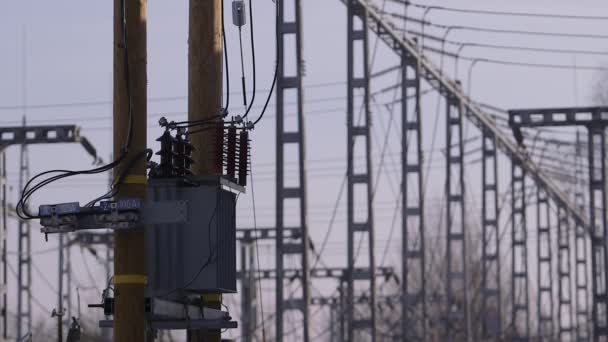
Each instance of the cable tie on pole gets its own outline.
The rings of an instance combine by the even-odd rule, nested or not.
[[[119,284],[123,285],[125,284],[146,285],[148,281],[147,277],[146,275],[130,274],[126,274],[124,275],[114,275],[113,278],[113,284],[117,285]]]

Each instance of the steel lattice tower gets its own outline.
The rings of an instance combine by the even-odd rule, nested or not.
[[[32,284],[31,227],[29,221],[23,220],[19,220],[18,227],[17,283],[17,336],[21,337],[30,332],[32,327],[32,308],[31,285]],[[27,144],[23,141],[20,146],[19,189],[23,189],[24,184],[29,178],[29,161]],[[23,128],[26,128],[25,116],[23,119]],[[22,133],[25,139],[25,129]]]
[[[304,341],[309,341],[309,304],[310,300],[309,281],[309,236],[308,232],[305,159],[305,139],[302,78],[303,78],[302,31],[301,0],[277,0],[277,5],[279,9],[278,27],[279,39],[278,45],[279,63],[276,98],[277,105],[276,128],[276,159],[277,163],[276,176],[276,266],[277,273],[276,284],[276,331],[277,341],[282,341],[284,332],[283,318],[286,311],[292,311],[299,312],[302,316],[302,327]],[[285,258],[290,256],[298,259],[302,269],[300,289],[294,298],[289,299],[285,298],[284,288],[285,284],[284,267]],[[285,226],[285,205],[288,201],[298,207],[298,222],[295,227],[299,232],[299,239],[294,242],[285,242],[284,232]],[[285,151],[288,146],[294,147],[298,156],[297,185],[285,185],[294,183],[292,179],[285,181]],[[297,126],[288,131],[285,130],[285,99],[287,92],[294,95],[297,106]],[[285,42],[292,42],[291,38],[295,39],[295,59],[286,64],[286,51]],[[294,10],[291,20],[286,14],[286,3],[290,3],[289,8]],[[287,66],[292,66],[291,70],[287,70]],[[289,44],[288,49],[294,48]]]
[[[347,1],[347,38],[348,42],[347,53],[347,194],[347,266],[348,270],[347,277],[346,311],[347,321],[347,341],[353,341],[357,339],[357,332],[367,331],[371,337],[372,342],[376,341],[376,291],[374,245],[374,221],[372,197],[371,126],[370,96],[369,82],[368,31],[367,10],[356,1],[351,0]],[[363,272],[355,272],[357,261],[357,241],[366,237],[368,254]],[[359,290],[370,291],[370,299],[364,313],[360,315],[355,315],[355,293]],[[355,144],[365,144],[363,149],[365,165],[355,165]],[[360,209],[355,216],[355,203],[365,203],[365,215],[361,215]],[[356,95],[360,95],[361,102],[362,120],[358,119],[356,115],[358,109]],[[356,288],[356,284],[362,284],[361,288]],[[364,190],[357,192],[355,188]]]
[[[544,336],[553,336],[554,327],[553,316],[553,289],[552,285],[553,281],[552,275],[552,250],[550,201],[545,191],[537,186],[536,199],[537,241],[537,247],[536,245],[538,268],[537,273],[537,284],[538,298],[537,302],[538,336],[540,339]]]
[[[528,274],[527,241],[526,198],[526,173],[518,161],[512,161],[511,174],[511,247],[512,251],[511,274],[511,316],[513,339],[515,341],[528,341],[530,329]]]
[[[421,119],[419,63],[406,51],[402,51],[401,58],[401,90],[402,126],[401,159],[402,176],[401,180],[402,192],[402,295],[401,335],[403,340],[410,341],[422,341],[426,339],[426,318],[427,314],[426,299],[425,242],[423,172],[422,134]],[[413,94],[413,102],[411,115],[408,104],[408,98]]]
[[[487,338],[498,338],[502,332],[502,309],[500,266],[499,220],[498,187],[498,165],[496,143],[494,135],[488,129],[482,129],[482,236],[482,283],[481,290],[482,301],[481,305],[482,327],[482,337]]]
[[[463,120],[462,107],[459,98],[448,96],[446,101],[446,194],[447,252],[446,297],[447,301],[445,322],[446,322],[445,338],[450,341],[454,340],[467,341],[470,335],[469,329],[468,292],[466,252],[466,230],[464,169]]]

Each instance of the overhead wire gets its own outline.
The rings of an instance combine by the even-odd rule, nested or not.
[[[394,12],[382,12],[387,15],[404,20],[416,22],[425,26],[429,26],[446,30],[448,29],[453,30],[463,30],[475,32],[483,32],[504,34],[525,35],[549,37],[570,38],[599,39],[608,39],[608,35],[601,34],[581,33],[555,32],[525,30],[511,29],[501,29],[497,28],[462,25],[447,25],[434,23],[428,20],[424,20],[402,15]]]
[[[275,48],[275,65],[274,74],[270,89],[262,110],[257,119],[252,123],[251,127],[256,127],[257,123],[261,121],[265,114],[269,103],[273,93],[277,81],[280,65],[279,44],[281,44],[280,34],[280,2],[275,0],[275,41],[276,39]]]
[[[30,105],[28,103],[28,110],[35,109],[69,108],[89,107],[110,105],[114,102],[110,100],[95,100],[93,101],[80,101],[57,103],[42,103]],[[312,83],[304,85],[304,89],[315,89],[336,86],[345,84],[345,81],[332,81],[330,82],[326,82]],[[182,100],[186,100],[189,96],[180,95],[182,96],[148,97],[148,103],[161,102],[168,102]],[[6,105],[0,106],[0,110],[19,110],[23,108],[23,105]],[[0,121],[1,124],[11,123],[20,124],[22,120],[16,120],[12,121]],[[264,89],[259,89],[262,91],[270,91],[269,87]],[[236,91],[232,91],[228,94],[240,94]]]
[[[545,13],[521,12],[488,10],[480,9],[467,9],[452,7],[441,5],[425,5],[410,1],[411,0],[389,0],[393,2],[400,3],[405,5],[423,9],[428,9],[453,12],[479,14],[489,15],[510,16],[538,18],[564,19],[581,20],[608,20],[608,16],[577,15],[567,14]]]

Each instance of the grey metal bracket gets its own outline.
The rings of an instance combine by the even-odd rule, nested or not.
[[[142,224],[149,225],[184,223],[188,222],[188,211],[189,203],[185,201],[169,201],[149,202],[144,205],[136,204],[123,206],[125,202],[118,201],[105,205],[103,201],[101,206],[90,208],[81,208],[78,203],[70,203],[47,206],[41,206],[40,211],[41,232],[46,234],[71,232],[83,230],[105,229],[120,230],[133,229]]]
[[[232,321],[229,313],[225,311],[203,307],[155,298],[151,298],[146,313],[149,327],[155,330],[176,330],[199,329],[232,329],[238,327],[237,321]],[[100,328],[113,328],[113,320],[102,320],[98,323]]]

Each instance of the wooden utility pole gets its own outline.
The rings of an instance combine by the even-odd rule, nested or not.
[[[221,23],[222,19],[221,0],[190,0],[189,10],[188,89],[188,120],[202,120],[221,114],[222,100],[222,83],[223,65],[222,61],[223,51]],[[191,142],[194,148],[193,156],[194,162],[192,169],[194,174],[199,176],[217,174],[221,173],[222,165],[217,165],[214,156],[217,130],[211,129],[206,131],[192,135]],[[188,331],[188,342],[208,342],[221,340],[221,332],[217,331]],[[204,294],[203,299],[206,306],[221,310],[221,294]]]
[[[131,102],[132,124],[132,139],[125,159],[114,171],[115,180],[130,163],[134,156],[141,155],[146,148],[147,83],[146,0],[114,0],[114,66],[113,70],[114,86],[114,156],[118,157],[122,155],[129,125],[129,101]],[[114,327],[114,342],[145,342],[144,292],[146,281],[144,238],[144,231],[139,229],[134,231],[125,232],[115,231],[114,236],[114,250],[115,260],[113,277],[115,294]],[[127,174],[116,198],[139,198],[144,199],[146,190],[146,158],[139,158]],[[130,100],[127,92],[125,72],[125,48],[127,49]],[[126,43],[124,39],[122,8],[125,2]]]

